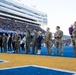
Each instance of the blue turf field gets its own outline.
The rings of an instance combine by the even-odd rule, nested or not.
[[[74,57],[74,50],[72,46],[63,46],[63,49],[64,53],[63,57]],[[47,49],[44,47],[42,47],[41,55],[47,55],[49,54],[45,54],[47,53]],[[56,56],[56,48],[54,47],[53,46],[54,54],[53,56]],[[51,53],[50,55],[52,56]],[[59,54],[59,56],[60,56],[60,55]]]
[[[74,57],[74,50],[72,46],[63,46],[64,55],[63,56],[59,55],[57,56],[59,57]],[[48,55],[47,53],[47,49],[44,47],[42,47],[41,50],[41,54],[40,55],[51,56],[55,56],[56,56],[56,49],[57,48],[53,47],[54,53],[54,55],[52,55],[51,53]],[[20,47],[19,53],[21,54],[22,50],[21,52],[21,48]],[[32,52],[31,48],[30,50],[30,52],[31,50],[30,55]],[[26,53],[26,48],[25,51]],[[34,55],[36,55],[35,53]]]
[[[0,70],[0,75],[73,75],[74,73],[62,71],[49,69],[45,68],[37,67],[33,66],[30,66],[26,67],[14,68],[2,70]]]
[[[0,75],[73,75],[73,72],[70,72],[58,70],[54,69],[56,70],[52,69],[51,69],[40,67],[31,66],[25,67],[26,66],[23,67],[13,68],[0,70]],[[70,57],[68,58],[73,57],[74,57],[74,51],[72,46],[63,46],[64,54],[65,55],[61,56],[60,55],[57,57]],[[41,52],[40,56],[41,55],[48,56],[56,56],[56,49],[57,48],[53,47],[54,53],[54,55],[49,54],[49,55],[45,53],[47,53],[47,49],[44,47],[42,47]],[[21,54],[22,51],[20,49],[19,53]],[[3,61],[0,61],[1,64]],[[25,50],[25,52],[26,52],[26,51]],[[32,51],[31,50],[31,52],[32,52]],[[36,55],[36,54],[35,53],[35,55]]]
[[[62,56],[59,54],[58,57],[70,57],[74,57],[74,50],[72,46],[63,46],[64,55]],[[47,55],[47,51],[46,47],[42,47],[41,50],[41,54],[39,55],[50,56],[58,56],[56,54],[56,50],[55,46],[52,48],[54,52],[54,55],[50,54],[52,53],[48,54]],[[32,52],[32,51],[31,50],[31,52]]]

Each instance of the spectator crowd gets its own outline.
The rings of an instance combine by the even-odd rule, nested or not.
[[[37,29],[42,32],[44,33],[45,31],[37,25],[29,23],[16,20],[7,18],[0,18],[0,28],[4,30],[8,30],[15,31],[17,30],[21,32],[26,32],[27,27],[30,29],[28,30],[32,30],[31,31],[35,29]]]

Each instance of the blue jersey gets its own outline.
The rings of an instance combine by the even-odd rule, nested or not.
[[[41,43],[41,42],[43,38],[42,36],[38,36],[36,41],[37,43]]]

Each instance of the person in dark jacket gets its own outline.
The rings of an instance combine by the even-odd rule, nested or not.
[[[23,54],[24,52],[24,48],[25,40],[24,42],[25,36],[24,34],[21,34],[21,39],[20,43],[22,51]]]
[[[2,35],[0,35],[0,47],[2,53]]]
[[[11,45],[12,43],[12,38],[10,34],[9,33],[7,39],[8,51],[12,51]]]
[[[37,54],[40,54],[41,52],[41,43],[43,38],[42,35],[41,31],[39,31],[38,34],[38,36],[36,40],[36,50]]]
[[[12,34],[12,47],[15,54],[15,48],[16,50],[15,45],[15,34]]]

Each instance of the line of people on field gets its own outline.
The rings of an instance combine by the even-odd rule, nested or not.
[[[52,53],[50,54],[54,54],[54,51],[52,49],[53,44],[52,39],[52,33],[50,32],[50,28],[47,28],[45,34],[43,38],[42,33],[43,32],[36,30],[38,29],[35,29],[33,30],[34,34],[32,40],[31,37],[31,33],[29,29],[27,29],[26,34],[27,35],[22,34],[21,37],[18,33],[18,32],[17,30],[16,34],[12,34],[12,38],[10,34],[8,34],[8,38],[5,34],[4,32],[2,39],[2,44],[1,46],[0,44],[1,50],[2,52],[2,46],[3,46],[5,54],[7,51],[10,51],[11,51],[13,47],[14,53],[18,53],[20,49],[21,46],[22,50],[22,53],[24,53],[24,48],[26,44],[26,54],[29,54],[30,52],[30,42],[32,42],[32,54],[35,54],[36,51],[36,54],[40,54],[41,52],[41,45],[42,41],[46,44],[47,52],[48,54]],[[59,55],[63,55],[62,43],[63,31],[61,31],[59,26],[57,26],[56,29],[57,30],[54,35],[55,41],[56,51],[57,53],[55,54]],[[1,34],[0,36],[0,41],[1,39]],[[8,50],[7,49],[7,44],[8,46]],[[60,46],[60,51],[59,49]]]
[[[37,35],[34,35],[33,38],[31,38],[31,34],[30,30],[27,29],[26,34],[27,35],[21,34],[20,36],[17,30],[16,34],[12,34],[12,37],[11,34],[7,34],[9,35],[7,37],[4,32],[3,35],[0,35],[0,43],[1,53],[4,49],[4,53],[12,51],[12,47],[13,48],[13,52],[16,53],[18,53],[20,49],[21,46],[22,52],[23,54],[25,50],[24,49],[26,44],[26,54],[30,53],[30,44],[32,40],[32,53],[34,53],[34,50],[36,46],[36,50],[38,53],[41,48],[42,39],[43,39],[41,31],[37,31],[37,30],[38,29],[34,29],[34,34],[37,32]],[[8,48],[7,49],[7,47],[8,47]],[[2,50],[2,48],[3,48],[3,49]]]
[[[7,51],[11,51],[13,47],[14,52],[17,53],[18,53],[21,46],[22,50],[22,53],[24,53],[24,47],[26,44],[26,54],[29,54],[30,52],[30,42],[32,42],[32,54],[35,54],[36,51],[36,54],[40,54],[41,52],[41,47],[42,39],[45,44],[46,44],[47,52],[48,54],[52,53],[50,54],[54,54],[54,51],[52,49],[52,44],[53,46],[52,39],[52,33],[51,33],[49,28],[47,28],[45,34],[43,38],[41,31],[39,31],[36,29],[33,30],[34,32],[33,38],[31,40],[31,34],[30,30],[27,29],[26,34],[27,35],[22,34],[21,37],[18,33],[18,32],[17,30],[16,34],[12,34],[12,38],[10,34],[8,34],[8,38],[5,34],[5,32],[2,37],[0,34],[0,45],[1,51],[2,53],[2,48],[4,48],[4,52],[6,53]],[[63,31],[61,31],[59,26],[57,26],[56,29],[57,30],[54,34],[55,43],[56,49],[56,54],[59,55],[63,55],[64,53],[62,47],[62,43]],[[74,24],[74,28],[73,26],[69,27],[69,32],[71,36],[72,43],[74,48],[74,54],[76,57],[76,21]]]

